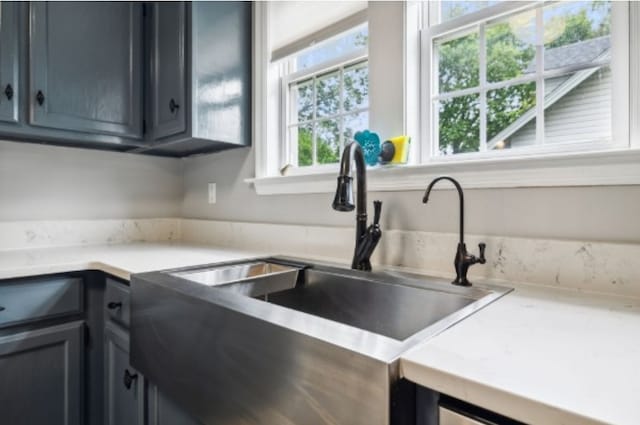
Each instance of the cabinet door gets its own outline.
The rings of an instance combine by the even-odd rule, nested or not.
[[[252,7],[251,2],[200,2],[196,1],[191,3],[192,28],[190,28],[191,38],[192,72],[193,107],[197,110],[191,115],[194,137],[230,144],[250,146],[251,140],[251,21]]]
[[[150,47],[151,51],[150,88],[150,111],[151,131],[153,139],[159,139],[181,133],[185,131],[186,102],[185,57],[185,2],[155,2],[149,16],[151,23]]]
[[[18,4],[14,2],[0,2],[0,121],[11,122],[18,122],[18,105],[19,83],[18,79],[19,73],[18,43],[19,43],[18,37],[19,33]]]
[[[32,125],[66,130],[140,138],[142,131],[142,88],[141,84],[142,66],[142,24],[141,3],[125,2],[32,2],[30,6],[30,120]]]
[[[202,425],[195,419],[162,393],[156,386],[150,384],[148,396],[148,425]]]
[[[0,422],[4,424],[19,425],[45,424],[50,425],[80,425],[82,409],[83,355],[83,322],[73,322],[67,324],[0,337]]]
[[[105,374],[104,378],[105,386],[105,425],[143,425],[144,419],[144,384],[138,372],[129,365],[129,338],[127,333],[108,321],[105,327]]]

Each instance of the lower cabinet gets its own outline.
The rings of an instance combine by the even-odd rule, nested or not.
[[[104,335],[105,341],[104,348],[105,352],[104,367],[105,373],[104,380],[105,388],[104,392],[105,396],[104,410],[105,414],[105,425],[144,425],[145,389],[143,379],[137,371],[129,365],[129,337],[127,332],[110,322],[106,322]]]
[[[87,272],[0,280],[0,425],[201,425],[198,421],[175,404],[131,366],[129,360],[129,286],[123,281],[110,278],[96,272]]]
[[[200,425],[200,423],[179,407],[175,405],[173,401],[163,395],[156,386],[150,384],[148,391],[148,425]]]
[[[84,322],[76,321],[60,325],[41,328],[36,330],[10,334],[0,337],[0,422],[4,424],[19,425],[45,424],[50,425],[81,425],[83,408],[83,342]]]
[[[104,365],[105,399],[104,406],[105,416],[104,425],[201,425],[198,421],[178,406],[129,364],[129,334],[128,330],[130,310],[129,287],[123,282],[107,277],[104,301],[104,315],[105,319],[104,338]]]

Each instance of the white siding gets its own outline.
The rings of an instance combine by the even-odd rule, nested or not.
[[[610,70],[607,68],[595,73],[577,86],[545,111],[545,143],[550,144],[605,140],[611,138],[611,99],[612,83]],[[535,143],[535,121],[534,119],[509,138],[512,147],[525,146]]]

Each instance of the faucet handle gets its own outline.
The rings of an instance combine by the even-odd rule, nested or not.
[[[374,202],[373,200],[374,208],[374,217],[373,224],[375,225],[379,225],[379,223],[381,215],[382,201],[376,200]]]
[[[479,246],[479,256],[477,260],[477,262],[481,264],[485,264],[486,262],[485,253],[486,245],[484,242],[480,242],[478,246]]]

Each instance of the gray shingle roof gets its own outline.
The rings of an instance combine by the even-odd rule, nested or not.
[[[610,36],[604,36],[571,44],[550,49],[545,49],[544,57],[545,69],[556,69],[578,64],[589,63],[597,59],[611,47]],[[530,73],[535,72],[535,58],[528,66],[525,73]]]

